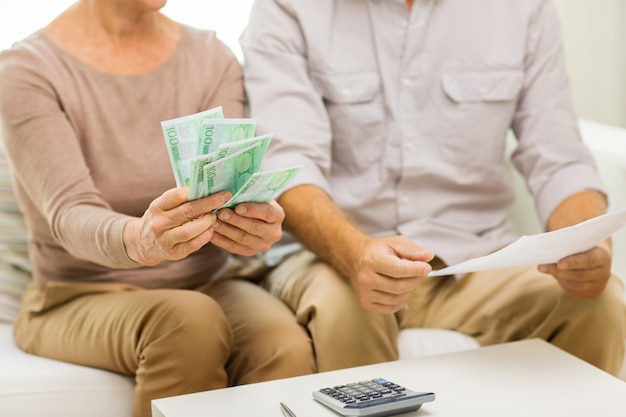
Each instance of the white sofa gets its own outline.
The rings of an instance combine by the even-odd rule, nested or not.
[[[96,417],[105,416],[130,417],[132,408],[133,382],[132,378],[100,370],[83,367],[37,357],[23,353],[14,344],[10,321],[0,322],[0,417],[31,417],[36,416],[57,417]],[[584,139],[593,152],[610,193],[612,211],[626,207],[626,130],[582,120],[581,125]],[[473,338],[452,331],[432,329],[412,329],[402,331],[399,340],[400,358],[409,358],[474,348],[479,346]],[[532,234],[538,232],[539,228],[531,201],[519,176],[512,172],[512,178],[518,191],[517,203],[511,215],[521,234]],[[626,279],[626,230],[620,230],[614,237],[614,271]],[[626,369],[622,370],[621,378],[626,381]]]

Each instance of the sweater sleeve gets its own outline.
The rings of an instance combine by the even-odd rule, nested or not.
[[[56,90],[64,87],[51,82],[46,71],[46,65],[25,45],[6,51],[0,55],[0,113],[3,123],[5,146],[12,164],[14,178],[21,200],[29,200],[26,205],[27,217],[33,222],[43,218],[48,225],[55,244],[60,245],[74,257],[112,268],[134,268],[140,266],[127,256],[123,241],[123,229],[130,216],[114,212],[95,186],[88,167],[82,153],[77,135],[57,97]]]

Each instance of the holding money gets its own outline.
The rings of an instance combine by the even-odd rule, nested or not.
[[[296,175],[300,170],[302,166],[297,166],[284,169],[254,173],[239,190],[235,193],[231,199],[220,208],[228,207],[232,207],[240,203],[249,202],[265,203],[274,199]]]
[[[252,138],[220,144],[216,151],[206,155],[200,155],[194,158],[190,161],[191,167],[190,200],[207,196],[209,194],[203,168],[207,165],[229,156],[235,153],[243,150],[253,145],[258,147],[259,157],[262,159],[270,143],[272,135],[263,135]]]
[[[267,172],[259,172],[263,158],[272,138],[272,134],[255,136],[256,123],[255,119],[224,119],[221,107],[199,113],[161,122],[164,137],[177,185],[189,185],[189,200],[201,198],[225,190],[234,195],[224,207],[230,207],[243,202],[267,203],[273,199],[299,171],[300,167],[295,167]]]
[[[220,191],[228,191],[234,194],[245,182],[251,175],[260,169],[261,162],[265,152],[260,146],[260,141],[250,146],[214,162],[210,163],[203,167],[204,175],[204,183],[207,191],[207,195],[214,194]]]
[[[172,165],[174,169],[177,185],[191,185],[192,177],[192,161],[200,155],[207,155],[217,150],[220,144],[237,141],[253,137],[256,126],[256,121],[252,119],[224,119],[221,107],[192,115],[166,121],[161,123]]]

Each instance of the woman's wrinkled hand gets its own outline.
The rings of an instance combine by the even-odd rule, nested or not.
[[[229,200],[231,194],[227,192],[220,192],[201,199],[189,201],[188,196],[189,188],[185,186],[169,190],[154,200],[150,205],[141,218],[131,219],[124,228],[124,241],[128,256],[137,263],[146,266],[154,266],[165,260],[177,260],[182,259],[209,243],[214,236],[214,231],[217,220],[217,216],[213,211]]]

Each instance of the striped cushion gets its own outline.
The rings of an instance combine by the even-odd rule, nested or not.
[[[32,269],[27,252],[27,233],[24,221],[12,189],[8,160],[3,151],[0,140],[0,265],[0,321],[12,322],[18,313],[20,298],[30,280]]]

